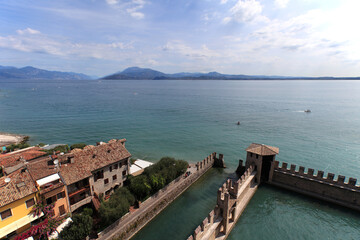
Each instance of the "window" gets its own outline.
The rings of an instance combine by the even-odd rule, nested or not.
[[[109,182],[108,178],[104,180],[104,183],[105,185],[109,183]]]
[[[59,212],[60,216],[64,215],[66,212],[65,213],[65,209],[64,205],[60,205],[62,206],[59,206]]]
[[[113,175],[112,180],[113,178],[113,181],[117,179],[117,175]]]
[[[257,154],[256,154],[256,158],[257,160],[259,155]]]
[[[114,169],[118,169],[118,164],[115,164],[114,167]]]
[[[61,199],[65,197],[65,192],[64,191],[57,194],[57,199]]]
[[[94,179],[95,183],[98,179],[100,179],[104,178],[103,171],[103,170],[101,170],[97,172],[94,174]]]
[[[250,153],[250,157],[254,156],[252,155],[254,154]]]
[[[56,202],[57,198],[56,199],[56,195],[53,196],[48,198],[47,197],[46,202],[47,204],[51,204],[55,202]]]
[[[124,179],[126,176],[126,171],[125,169],[122,173]]]
[[[8,209],[0,213],[2,221],[3,220],[7,218],[12,216],[12,214],[11,209]]]
[[[26,203],[26,207],[28,208],[32,207],[35,203],[34,199],[33,198],[28,200],[24,203]]]
[[[109,169],[110,172],[112,172],[112,166],[110,166]]]

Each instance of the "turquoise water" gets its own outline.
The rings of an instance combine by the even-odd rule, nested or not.
[[[185,239],[215,205],[216,191],[228,174],[234,171],[240,158],[245,159],[245,149],[252,141],[280,147],[279,160],[339,174],[360,178],[360,81],[30,81],[0,80],[0,131],[31,135],[31,143],[68,143],[85,142],[93,145],[96,141],[106,141],[112,138],[127,138],[127,148],[136,157],[154,161],[166,155],[194,162],[202,159],[214,151],[224,154],[228,168],[223,171],[213,171],[205,176],[199,183],[191,188],[137,235],[135,239]],[[263,186],[257,193],[229,239],[245,238],[269,239],[360,239],[360,216],[343,209]],[[302,111],[309,108],[312,112],[308,115]],[[236,121],[241,121],[241,126],[236,125]]]

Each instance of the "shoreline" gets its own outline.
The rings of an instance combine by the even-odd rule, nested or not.
[[[17,134],[6,133],[4,132],[0,132],[0,147],[7,146],[13,144],[18,144],[28,139],[29,137],[29,136]]]

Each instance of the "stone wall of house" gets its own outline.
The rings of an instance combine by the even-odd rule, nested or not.
[[[129,159],[127,158],[118,162],[111,164],[100,169],[97,169],[89,179],[89,181],[91,188],[92,196],[95,192],[99,197],[102,193],[104,196],[106,192],[111,191],[117,186],[119,187],[123,186],[123,182],[125,181],[128,174],[129,163]],[[100,171],[103,171],[103,178],[97,179],[97,181],[95,181],[95,174]],[[116,176],[115,179],[114,178],[113,180],[114,176]],[[114,166],[117,165],[117,168]]]
[[[134,235],[166,207],[205,173],[214,165],[215,161],[223,161],[222,156],[218,158],[216,153],[213,153],[200,162],[196,163],[196,169],[191,175],[186,177],[185,174],[181,175],[151,197],[142,203],[140,205],[139,209],[133,213],[129,213],[118,220],[100,233],[99,234],[99,239],[129,239]]]
[[[319,170],[316,175],[314,169],[310,168],[306,169],[302,166],[297,167],[296,165],[291,164],[290,169],[288,168],[288,164],[284,162],[279,167],[279,161],[274,161],[274,169],[271,180],[269,182],[270,184],[320,199],[324,200],[348,207],[353,209],[360,210],[360,187],[356,185],[357,179],[353,178],[349,178],[346,182],[346,176],[338,175],[336,179],[334,173],[328,173],[326,179],[324,176],[324,172]]]
[[[239,218],[257,189],[256,176],[256,172],[254,167],[252,164],[237,181],[229,179],[218,189],[217,200],[217,205],[215,207],[195,230],[193,234],[188,237],[188,240],[205,240],[226,239]]]

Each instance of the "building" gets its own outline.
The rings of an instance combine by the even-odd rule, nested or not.
[[[70,207],[70,211],[73,212],[83,206],[92,202],[96,208],[100,206],[99,198],[108,197],[115,188],[122,186],[129,172],[129,160],[131,155],[125,147],[125,139],[116,140],[114,139],[106,143],[99,143],[95,146],[90,145],[85,147],[83,150],[79,149],[75,149],[69,153],[59,156],[60,175],[66,184]]]
[[[28,229],[33,224],[35,224],[39,216],[33,216],[32,210],[37,201],[36,196],[38,190],[29,172],[26,168],[19,168],[12,172],[7,173],[7,175],[0,178],[0,239],[10,238]]]
[[[35,147],[30,147],[28,148],[22,149],[20,150],[5,154],[1,154],[0,157],[0,177],[1,177],[20,168],[25,166],[26,162],[47,154],[45,152],[41,151],[41,148]]]
[[[247,153],[246,168],[248,168],[252,165],[254,164],[255,165],[255,169],[258,173],[256,177],[257,183],[269,181],[269,176],[272,164],[275,159],[275,157],[279,152],[279,148],[262,144],[253,143],[246,149]]]
[[[61,218],[66,216],[66,214],[70,212],[69,207],[67,194],[65,185],[58,173],[59,171],[59,167],[57,163],[57,155],[42,157],[31,162],[27,166],[31,175],[35,181],[37,187],[39,191],[39,200],[48,205],[53,203],[53,213],[55,217]]]

